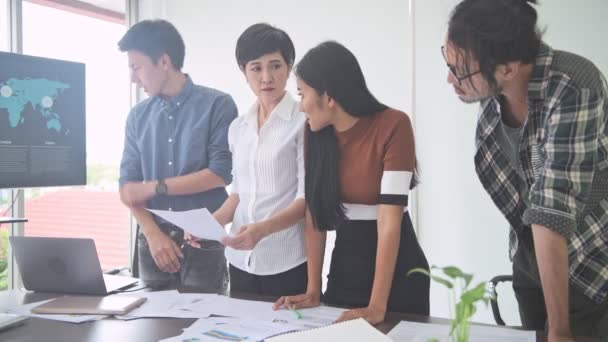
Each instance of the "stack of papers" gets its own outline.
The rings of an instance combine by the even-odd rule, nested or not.
[[[448,337],[450,326],[443,324],[432,324],[402,321],[389,332],[388,336],[397,342],[403,341],[420,342],[426,342],[432,339],[443,342],[447,342],[451,341]],[[536,333],[533,331],[526,331],[497,327],[471,325],[469,342],[532,342],[536,341]]]
[[[125,315],[115,316],[117,319],[126,320],[141,318],[163,317],[168,318],[204,318],[209,317],[212,313],[205,308],[222,297],[215,294],[186,293],[182,294],[175,290],[169,291],[147,292],[136,293],[138,297],[143,297],[147,298],[146,302],[137,308]],[[198,305],[201,310],[195,311],[190,311],[181,309],[190,305]],[[129,295],[133,294],[117,294],[116,296]]]
[[[302,309],[298,309],[298,313],[300,314],[301,318],[294,317],[294,313],[292,311],[284,309],[274,311],[274,315],[272,321],[276,323],[284,323],[300,327],[298,330],[302,330],[321,327],[329,325],[337,320],[346,309],[327,306],[318,306],[318,307]]]
[[[129,320],[146,317],[195,318],[200,319],[178,336],[171,338],[164,341],[210,341],[235,340],[258,341],[284,333],[317,328],[331,324],[343,313],[344,309],[325,306],[321,306],[313,308],[299,309],[297,315],[294,311],[285,309],[273,310],[272,303],[259,301],[244,300],[213,294],[189,293],[180,293],[175,290],[165,291],[129,293],[117,294],[112,296],[129,296],[146,297],[145,302],[125,315],[116,315],[116,319]],[[9,313],[74,323],[80,323],[105,318],[105,315],[73,315],[51,314],[32,314],[30,310],[35,307],[53,299],[23,305],[19,305],[3,310]],[[208,318],[210,315],[225,316]]]
[[[287,332],[297,330],[297,327],[291,326],[284,324],[278,324],[266,321],[225,317],[212,317],[214,318],[200,319],[184,330],[181,335],[162,340],[161,342],[175,342],[192,341],[209,342],[232,341],[261,341],[268,337],[273,336]]]
[[[184,306],[181,308],[188,311],[204,313],[209,313],[220,316],[235,317],[246,319],[260,320],[278,323],[295,325],[303,329],[313,328],[328,325],[335,321],[346,309],[324,306],[320,306],[313,308],[299,309],[300,318],[297,317],[293,311],[285,309],[273,310],[272,303],[266,302],[236,299],[224,296],[218,296],[218,298],[212,302],[199,302]]]
[[[287,309],[273,310],[272,303],[237,299],[218,295],[214,300],[194,303],[182,307],[182,310],[193,312],[208,313],[228,317],[216,317],[205,319],[200,319],[178,336],[164,340],[164,342],[201,341],[220,341],[224,340],[237,341],[259,341],[269,337],[284,333],[321,327],[332,323],[343,313],[345,309],[324,306],[320,306],[315,308],[299,309],[300,318],[292,311]]]
[[[357,319],[334,324],[320,328],[287,334],[267,339],[266,342],[311,342],[309,341],[320,342],[347,341],[352,342],[393,342],[390,338],[379,331],[362,318]]]
[[[403,321],[396,325],[387,336],[381,333],[362,319],[332,324],[346,309],[324,306],[297,310],[299,315],[288,309],[272,310],[272,303],[237,299],[215,294],[181,293],[175,290],[153,292],[138,292],[136,296],[148,298],[144,304],[125,315],[115,317],[125,320],[148,317],[195,318],[200,319],[184,330],[181,335],[163,340],[164,342],[201,341],[259,341],[265,339],[270,342],[288,342],[311,341],[317,342],[346,340],[371,342],[380,341],[400,341],[425,342],[432,339],[443,342],[448,342],[449,325],[411,322]],[[535,331],[524,331],[498,327],[473,325],[470,332],[470,342],[531,342],[536,341]],[[31,314],[32,308],[52,300],[50,299],[23,305],[15,303],[8,307],[0,308],[0,312],[74,323],[79,323],[98,320],[108,316],[100,315]],[[114,296],[134,295],[129,293]],[[212,315],[225,316],[208,318]],[[20,295],[19,291],[15,291],[15,296]]]

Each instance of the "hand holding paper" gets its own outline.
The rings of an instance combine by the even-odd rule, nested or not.
[[[206,208],[184,211],[172,211],[148,209],[149,211],[171,223],[181,228],[185,231],[199,238],[220,241],[227,236],[226,231]]]
[[[238,250],[252,250],[263,237],[264,239],[264,234],[260,228],[261,227],[254,224],[248,224],[250,225],[245,225],[239,228],[237,232],[233,236],[229,236],[225,238],[221,241],[225,246]]]

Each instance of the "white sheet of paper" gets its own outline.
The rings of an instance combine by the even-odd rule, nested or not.
[[[299,320],[291,310],[285,309],[273,310],[271,302],[244,300],[222,296],[218,296],[217,300],[211,303],[197,303],[183,307],[184,310],[188,310],[196,312],[209,312],[215,315],[231,317],[236,317],[244,319],[253,319],[297,326],[301,329],[313,328],[328,325],[335,321],[346,309],[324,306],[320,306],[313,308],[299,309],[298,311],[302,316]]]
[[[200,331],[209,327],[225,324],[237,322],[243,319],[232,317],[219,317],[213,316],[215,317],[204,318],[206,319],[200,319],[196,321],[188,327],[183,329],[184,332],[193,331]]]
[[[272,321],[276,323],[283,323],[298,326],[302,330],[321,327],[331,324],[345,311],[345,309],[328,306],[320,306],[312,308],[297,309],[302,318],[296,318],[293,311],[285,309],[280,309],[273,312],[274,316]]]
[[[147,210],[181,228],[185,231],[199,238],[219,241],[228,235],[225,230],[206,208],[201,208],[185,211],[174,211],[147,209]]]
[[[179,341],[194,340],[203,342],[224,341],[228,340],[233,341],[239,340],[248,341],[260,341],[270,336],[273,336],[287,332],[297,330],[297,327],[280,324],[275,324],[271,322],[251,319],[227,318],[218,318],[214,317],[209,319],[200,319],[184,330],[182,334],[178,336],[163,340],[161,342]]]
[[[199,342],[214,341],[219,341],[215,338],[209,337],[201,339],[197,336],[199,331],[205,331],[213,329],[216,325],[221,324],[227,323],[227,321],[236,320],[236,318],[216,317],[210,317],[212,318],[201,319],[197,320],[190,326],[184,329],[182,334],[161,340],[158,342],[180,342],[187,341],[196,337],[197,337]]]
[[[425,342],[432,338],[442,342],[447,342],[451,340],[448,337],[450,325],[442,324],[434,324],[402,321],[389,332],[388,336],[395,341]],[[533,331],[526,331],[488,326],[481,326],[471,325],[469,342],[532,342],[536,341],[536,333]]]
[[[25,295],[28,292],[17,289],[7,290],[1,292],[4,297],[3,304],[5,306],[0,306],[0,312],[5,313],[18,307],[22,305],[21,301],[21,297]]]
[[[32,314],[30,310],[34,307],[53,300],[52,299],[41,301],[19,306],[8,310],[7,312],[26,316],[35,317],[66,322],[73,323],[80,323],[102,319],[108,316],[104,315],[75,315],[53,314]]]
[[[181,309],[182,307],[198,303],[204,309],[203,303],[207,304],[213,302],[215,298],[220,296],[213,294],[191,293],[180,293],[174,289],[167,291],[143,292],[136,293],[139,296],[148,298],[142,305],[125,315],[115,316],[119,320],[128,320],[147,317],[180,318],[204,318],[209,317],[211,313],[202,309],[197,312],[191,311],[186,311]],[[126,295],[134,295],[132,294],[117,294],[117,296]]]
[[[346,321],[315,329],[311,329],[304,331],[292,333],[266,339],[267,342],[298,342],[321,341],[338,341],[361,342],[393,342],[393,340],[375,328],[362,318]]]
[[[272,310],[272,303],[268,302],[245,300],[227,297],[228,296],[219,296],[219,299],[210,305],[197,303],[195,304],[183,307],[183,309],[198,312],[210,312],[215,315],[231,317],[236,317],[244,319],[253,319],[271,321],[276,315],[274,310]]]

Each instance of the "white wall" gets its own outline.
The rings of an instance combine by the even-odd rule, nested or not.
[[[414,0],[415,33],[415,106],[417,150],[422,176],[422,183],[418,191],[418,226],[420,240],[430,262],[437,265],[456,265],[468,272],[473,272],[478,280],[489,279],[496,274],[511,274],[511,268],[508,258],[508,225],[481,186],[475,174],[473,161],[474,149],[474,133],[477,117],[477,105],[464,105],[457,99],[447,81],[447,69],[440,53],[450,11],[458,0]],[[567,0],[542,1],[538,9],[542,27],[546,27],[546,41],[554,47],[580,53],[598,64],[606,74],[608,63],[608,50],[603,36],[608,30],[608,24],[601,18],[608,10],[608,2],[604,0],[571,1]],[[445,288],[433,285],[431,293],[431,315],[445,317],[449,315]],[[500,298],[501,310],[506,323],[519,324],[517,309],[511,290],[506,288],[506,297]],[[493,322],[490,308],[482,309],[475,315],[474,320],[484,322]]]
[[[608,76],[608,46],[606,38],[608,31],[608,23],[605,18],[608,13],[608,0],[580,0],[576,1],[560,0],[544,0],[539,11],[540,28],[545,30],[544,38],[553,48],[572,52],[582,55],[596,64],[604,75]]]
[[[294,42],[296,49],[296,62],[310,48],[325,40],[332,39],[341,42],[357,56],[367,79],[369,87],[377,97],[390,106],[409,112],[411,108],[411,44],[408,0],[386,0],[381,7],[374,2],[362,1],[334,0],[330,1],[314,0],[303,2],[288,2],[273,0],[243,1],[233,0],[219,1],[199,0],[161,1],[144,0],[140,4],[141,18],[162,17],[174,23],[186,41],[186,57],[184,71],[190,73],[195,82],[218,88],[232,94],[241,112],[246,111],[255,99],[236,63],[234,55],[235,46],[239,35],[249,26],[258,22],[267,22],[286,31]],[[287,88],[295,95],[295,81],[292,76]]]

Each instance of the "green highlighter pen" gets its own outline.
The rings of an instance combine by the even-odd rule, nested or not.
[[[302,316],[293,306],[291,307],[290,308],[290,309],[295,315],[297,319],[301,319],[302,317]]]

